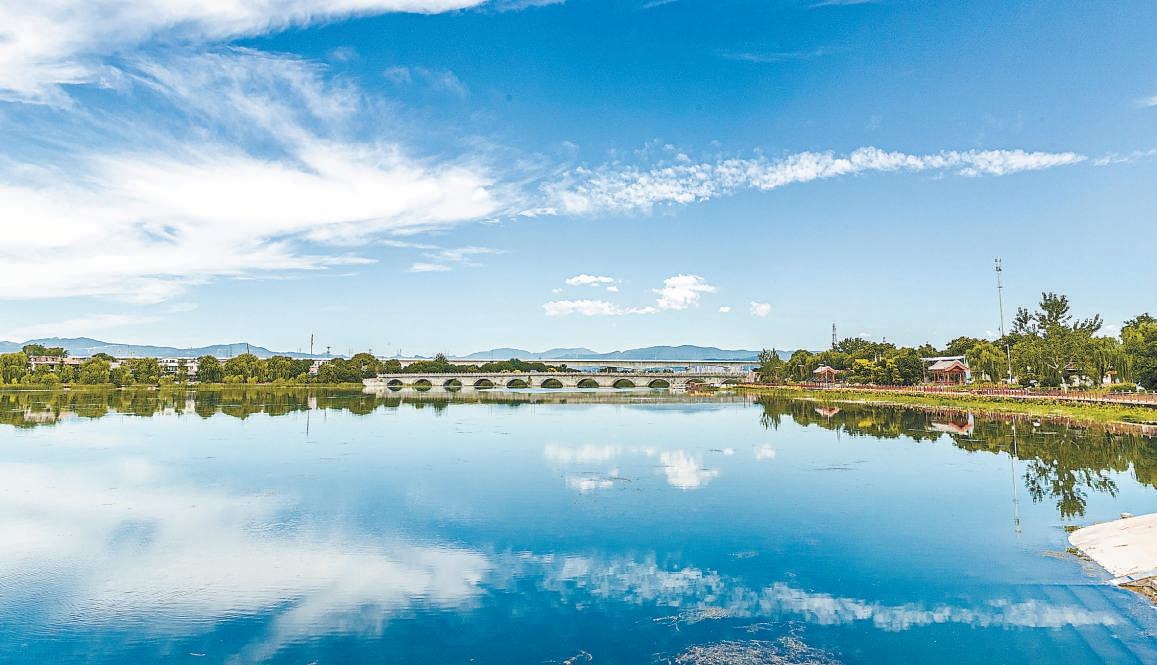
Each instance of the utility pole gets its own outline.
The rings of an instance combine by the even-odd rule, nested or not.
[[[1011,353],[1009,344],[1005,335],[1003,303],[1002,266],[1002,259],[998,256],[995,260],[995,269],[997,280],[999,307],[1000,305],[1000,332],[1002,340],[1005,342],[1006,355],[1008,364],[1008,371],[1007,382],[1010,386],[1012,382]]]

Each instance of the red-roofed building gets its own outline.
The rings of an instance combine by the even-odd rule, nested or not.
[[[825,365],[820,367],[813,371],[814,380],[820,383],[834,383],[838,375],[838,371]]]
[[[969,367],[959,360],[940,360],[928,367],[928,372],[931,374],[933,383],[948,385],[962,385],[966,383],[969,372]]]

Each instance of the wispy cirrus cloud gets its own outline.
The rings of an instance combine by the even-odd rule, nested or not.
[[[680,154],[672,162],[645,168],[615,163],[592,168],[578,167],[543,188],[551,206],[564,213],[586,214],[602,211],[650,211],[655,205],[676,205],[708,200],[746,189],[766,191],[792,184],[877,172],[950,171],[965,177],[998,176],[1075,164],[1087,160],[1086,156],[1071,152],[1053,153],[1018,150],[950,151],[921,155],[885,151],[874,147],[864,147],[842,156],[829,152],[801,152],[776,160],[760,156],[749,159],[723,159],[713,162],[695,162]]]
[[[718,56],[731,60],[735,60],[761,64],[771,64],[775,63],[810,60],[824,55],[825,51],[821,48],[802,51],[772,51],[750,50],[722,50],[718,52]]]
[[[0,338],[18,341],[54,336],[65,337],[77,337],[90,336],[95,332],[144,324],[159,321],[160,317],[114,314],[93,314],[60,321],[6,329],[0,329]],[[179,311],[189,311],[187,308]]]
[[[354,142],[341,138],[343,118],[364,105],[357,91],[327,81],[318,67],[300,61],[241,50],[229,50],[162,64],[147,62],[136,74],[138,81],[187,112],[193,137],[232,132],[232,140],[190,139],[152,131],[145,140],[102,149],[79,146],[61,157],[68,167],[0,161],[0,216],[12,226],[0,251],[0,278],[7,286],[0,299],[103,295],[145,302],[168,299],[189,286],[221,277],[304,270],[369,261],[350,250],[366,240],[486,219],[504,206],[489,168],[470,158],[435,162],[412,156],[399,142]],[[471,255],[494,250],[463,248],[433,252],[441,263],[463,263]],[[266,146],[261,150],[246,148],[251,143]]]
[[[588,316],[610,316],[623,314],[626,310],[610,302],[594,300],[562,300],[544,303],[543,308],[547,316],[561,316],[571,314],[578,314]]]
[[[0,98],[66,104],[69,97],[59,87],[65,84],[95,83],[107,74],[109,56],[128,54],[143,43],[215,43],[353,17],[397,12],[438,13],[482,5],[486,0],[333,0],[219,0],[212,2],[176,0],[158,4],[149,0],[60,0],[52,3],[32,0],[8,0],[0,5]]]

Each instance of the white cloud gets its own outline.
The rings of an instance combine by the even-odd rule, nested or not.
[[[605,276],[594,276],[585,274],[581,274],[565,280],[566,284],[572,286],[596,286],[604,284],[613,284],[616,280],[613,278]]]
[[[1157,95],[1150,97],[1140,100],[1140,105],[1147,107],[1157,107]]]
[[[1109,153],[1094,160],[1093,164],[1096,166],[1106,166],[1115,164],[1132,163],[1145,158],[1157,156],[1157,148],[1146,150],[1137,150],[1125,155],[1121,155],[1116,153]]]
[[[619,292],[619,288],[616,286],[610,286],[606,287],[606,292],[610,292],[615,293]]]
[[[776,451],[770,444],[765,444],[757,447],[755,450],[755,460],[774,459],[776,455]]]
[[[554,464],[587,464],[612,460],[622,452],[618,446],[603,446],[588,444],[578,448],[554,444],[547,444],[544,448],[543,457]]]
[[[618,315],[624,313],[622,309],[611,302],[591,300],[562,300],[544,303],[543,307],[547,316],[560,316],[575,313],[588,316],[605,315]]]
[[[749,306],[749,311],[752,316],[765,317],[769,315],[771,311],[771,305],[767,303],[760,303],[752,301]]]
[[[1070,152],[1061,153],[1027,152],[1022,150],[948,151],[926,155],[913,155],[865,146],[843,157],[833,153],[801,152],[775,161],[761,156],[751,159],[725,159],[712,163],[695,163],[682,158],[644,170],[615,163],[595,168],[578,167],[559,180],[543,187],[555,208],[565,213],[584,214],[604,210],[649,211],[656,205],[684,204],[711,199],[744,189],[765,191],[791,184],[871,172],[909,172],[951,170],[962,176],[996,176],[1073,164],[1086,160],[1085,156]]]
[[[82,337],[89,336],[97,331],[113,329],[159,321],[159,317],[106,314],[95,314],[67,320],[9,329],[0,331],[0,338],[22,340],[46,337]],[[174,311],[188,311],[197,307],[193,304],[192,307]]]
[[[410,267],[409,272],[442,272],[449,271],[452,269],[449,265],[424,262],[416,262]]]
[[[398,86],[409,86],[417,82],[434,91],[445,92],[464,99],[470,95],[468,89],[454,73],[449,71],[436,71],[421,67],[410,68],[402,66],[393,66],[383,71],[383,76]]]
[[[715,292],[716,288],[707,284],[703,277],[692,275],[680,274],[664,280],[664,288],[652,290],[659,294],[658,307],[664,310],[682,310],[692,306],[698,306],[701,293]]]
[[[732,310],[730,306],[724,306],[719,308],[719,312],[724,313],[728,313]]]
[[[25,588],[34,590],[51,584],[62,601],[43,618],[49,625],[66,620],[73,625],[103,625],[111,615],[130,624],[143,620],[194,633],[221,616],[268,614],[272,620],[259,649],[270,650],[326,625],[355,633],[414,607],[466,608],[482,594],[481,583],[493,570],[490,561],[480,553],[448,545],[410,543],[348,532],[330,523],[314,526],[304,523],[287,534],[269,527],[297,508],[287,497],[231,494],[220,489],[191,487],[156,464],[130,458],[99,466],[72,469],[13,463],[0,465],[0,535],[0,568],[30,582]],[[6,593],[0,604],[6,612],[28,599]]]
[[[473,260],[475,256],[504,253],[504,251],[485,247],[467,246],[467,247],[443,249],[437,251],[424,253],[425,257],[432,259],[436,263],[418,263],[414,266],[423,266],[422,270],[416,270],[412,267],[411,272],[447,271],[452,269],[452,264],[468,267],[480,267],[484,265]]]
[[[326,137],[328,123],[338,123],[361,103],[356,91],[323,83],[320,70],[295,60],[234,50],[182,60],[163,67],[154,62],[142,68],[139,80],[175,103],[195,113],[212,132],[195,125],[187,134],[202,136],[239,127],[278,147],[278,156],[246,153],[239,141],[181,140],[149,134],[144,142],[102,152],[81,146],[65,160],[68,166],[0,163],[0,215],[11,228],[0,251],[0,281],[6,285],[0,299],[108,295],[147,303],[173,297],[185,287],[223,276],[238,276],[367,262],[341,248],[392,233],[408,233],[488,218],[502,206],[487,168],[468,161],[435,164],[409,155],[401,145],[386,143],[352,143]],[[444,250],[443,260],[460,260],[483,249]]]
[[[700,458],[692,456],[682,451],[668,451],[660,454],[660,463],[670,485],[685,490],[697,489],[705,485],[719,474],[718,470],[703,469]]]
[[[65,103],[67,99],[58,86],[65,84],[98,82],[108,71],[104,59],[113,54],[131,53],[136,46],[149,42],[212,43],[344,19],[348,17],[396,12],[437,13],[480,5],[486,0],[264,0],[258,3],[251,0],[169,0],[161,4],[148,0],[59,0],[51,3],[34,0],[7,0],[0,4],[0,98]]]

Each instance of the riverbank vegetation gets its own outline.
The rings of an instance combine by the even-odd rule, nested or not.
[[[870,391],[838,388],[812,389],[801,387],[784,386],[780,387],[747,387],[742,391],[761,397],[798,400],[808,402],[873,405],[887,407],[954,408],[973,411],[985,415],[1018,415],[1049,419],[1064,419],[1099,424],[1124,423],[1157,425],[1157,410],[1152,407],[1078,402],[1056,399],[1027,399],[979,395],[962,392],[915,393],[883,390]]]
[[[0,355],[0,387],[49,388],[88,386],[154,386],[196,384],[226,384],[325,385],[356,384],[382,373],[502,373],[566,371],[566,366],[524,361],[516,359],[472,365],[453,365],[441,353],[431,360],[415,362],[404,367],[397,359],[382,360],[369,353],[359,353],[347,359],[338,357],[322,361],[278,355],[263,359],[249,352],[223,360],[210,355],[202,356],[194,360],[179,359],[174,367],[167,368],[155,357],[120,359],[100,353],[79,363],[67,362],[67,351],[61,348],[49,348],[30,343],[19,352]],[[58,359],[55,363],[45,362],[45,358]]]
[[[825,366],[838,370],[842,381],[849,384],[910,386],[926,382],[925,365],[920,358],[955,356],[966,356],[974,379],[981,382],[1008,382],[1010,374],[1014,385],[1047,387],[1070,386],[1099,386],[1108,381],[1139,385],[1151,390],[1157,389],[1157,318],[1145,313],[1124,322],[1117,337],[1101,334],[1105,327],[1099,314],[1081,320],[1073,316],[1067,296],[1044,292],[1036,310],[1018,309],[1008,333],[993,341],[958,336],[941,349],[928,344],[917,347],[899,347],[886,341],[875,342],[859,338],[847,338],[836,343],[833,348],[817,353],[799,349],[786,361],[771,349],[760,355],[759,378],[765,383],[810,382],[816,369]]]

